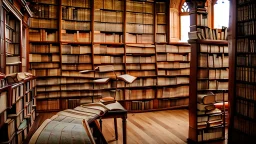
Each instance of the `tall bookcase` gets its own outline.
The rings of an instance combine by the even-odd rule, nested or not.
[[[189,89],[189,128],[188,143],[206,143],[211,141],[224,140],[225,138],[225,130],[226,124],[227,109],[226,105],[228,100],[228,92],[229,64],[227,35],[226,28],[220,29],[222,30],[208,28],[207,19],[207,12],[205,8],[205,0],[198,1],[192,0],[187,2],[190,9],[190,23],[189,42],[191,46],[190,78]]]
[[[188,86],[190,47],[189,43],[169,43],[169,8],[170,2],[165,0],[149,0],[145,1],[129,0],[83,0],[85,1],[73,0],[69,1],[65,0],[60,1],[52,0],[35,0],[29,5],[35,9],[35,15],[31,20],[32,23],[30,31],[30,52],[29,68],[32,73],[39,76],[37,80],[38,92],[38,111],[57,111],[61,109],[71,108],[82,103],[97,101],[101,95],[108,96],[112,96],[116,85],[118,89],[116,98],[127,110],[136,112],[183,107],[188,107]],[[84,70],[91,70],[102,65],[113,65],[115,69],[115,74],[120,75],[125,73],[138,77],[132,84],[128,84],[122,81],[111,81],[105,84],[99,85],[93,83],[93,79],[97,78],[112,77],[113,72],[99,73],[90,72],[81,74],[79,71]],[[49,35],[55,39],[48,40],[41,40],[42,36]],[[43,27],[37,25],[39,21],[46,21]],[[166,78],[167,84],[161,84]],[[175,56],[175,59],[169,59],[170,56]],[[174,77],[179,74],[178,78]],[[174,94],[177,89],[178,92]]]
[[[235,1],[230,1],[231,5],[231,9],[230,13],[231,19],[230,25],[231,29],[230,39],[230,43],[232,46],[230,50],[230,79],[232,79],[229,84],[229,88],[230,90],[229,94],[230,110],[230,122],[228,143],[232,143],[236,144],[241,143],[248,143],[255,142],[256,131],[255,127],[256,125],[255,106],[256,102],[255,95],[255,37],[255,14],[256,16],[255,10],[256,2],[252,0],[239,0]]]

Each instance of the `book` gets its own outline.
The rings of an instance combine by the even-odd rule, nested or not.
[[[115,97],[107,96],[102,98],[101,97],[100,102],[106,105],[107,104],[113,103],[117,101],[113,98]]]
[[[197,100],[199,103],[208,104],[215,103],[215,96],[211,91],[210,93],[204,94],[198,94],[197,99]]]
[[[7,92],[1,92],[0,95],[0,113],[1,113],[7,109],[7,99],[8,101],[7,96]]]
[[[109,78],[103,78],[99,79],[93,80],[94,83],[106,83],[111,79]]]
[[[217,114],[221,113],[221,110],[217,108],[214,109],[209,111],[197,111],[197,115],[211,114]]]
[[[209,127],[213,127],[222,125],[223,123],[222,119],[217,120],[209,121],[208,122]]]
[[[107,72],[114,71],[114,66],[112,65],[101,65],[103,66],[99,66],[94,69],[97,70],[100,72]]]
[[[216,109],[215,108],[214,104],[209,104],[207,105],[199,103],[197,105],[197,109],[201,111],[203,111],[207,110],[208,111]]]
[[[224,102],[218,102],[220,103],[216,103],[214,104],[216,108],[223,109],[223,106],[226,110],[229,106],[229,103],[227,102],[222,103]]]
[[[125,74],[117,76],[117,78],[123,80],[128,83],[132,83],[137,77],[132,76],[128,74]]]
[[[18,56],[12,57],[14,56],[10,57],[6,57],[6,65],[10,65],[19,64],[21,63],[20,57]]]

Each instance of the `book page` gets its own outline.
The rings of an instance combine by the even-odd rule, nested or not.
[[[121,79],[128,83],[131,83],[137,78],[128,74],[124,74],[124,75],[117,76],[119,80],[120,79]]]

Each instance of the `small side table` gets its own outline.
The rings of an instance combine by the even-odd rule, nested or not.
[[[100,127],[102,131],[102,119],[113,118],[114,118],[114,122],[115,134],[115,139],[118,140],[118,135],[117,122],[117,118],[122,118],[122,122],[123,134],[123,144],[126,144],[127,142],[126,124],[127,114],[127,110],[123,108],[124,109],[116,110],[111,110],[109,111],[101,117],[99,119]]]

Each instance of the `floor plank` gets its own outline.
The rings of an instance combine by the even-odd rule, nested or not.
[[[179,109],[177,110],[172,110],[160,111],[140,113],[129,113],[127,120],[127,143],[130,144],[185,144],[187,140],[188,132],[188,109]],[[119,139],[115,141],[114,124],[114,119],[103,119],[103,128],[102,132],[109,144],[122,144],[122,119],[117,119],[118,135]],[[56,113],[40,113],[40,115],[38,116],[34,126],[32,129],[34,131],[42,124],[45,119],[49,118]],[[228,141],[218,142],[213,144],[224,144]],[[31,137],[30,133],[27,138]]]

